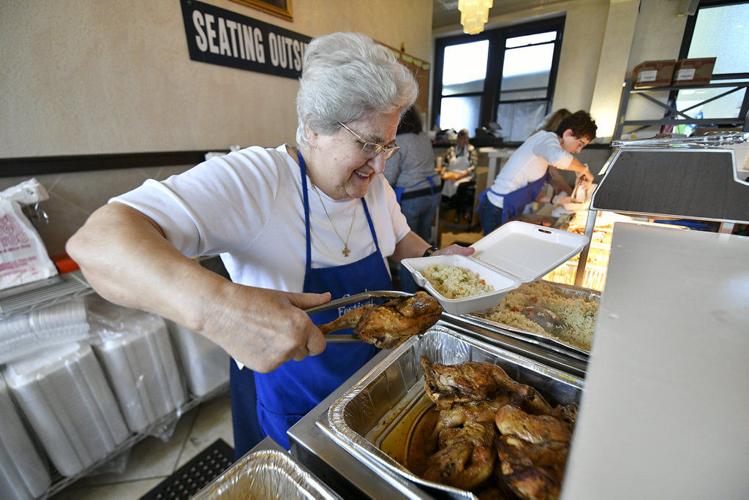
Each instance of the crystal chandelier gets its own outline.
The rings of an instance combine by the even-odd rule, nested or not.
[[[459,0],[458,4],[458,8],[461,13],[461,22],[464,32],[468,34],[477,34],[483,31],[485,23],[488,21],[489,10],[492,6],[494,0]]]

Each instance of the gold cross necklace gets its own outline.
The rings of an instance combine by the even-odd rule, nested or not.
[[[349,250],[348,244],[352,231],[356,213],[356,207],[354,207],[354,211],[352,215],[350,225],[346,239],[344,240],[338,232],[328,212],[324,203],[321,195],[317,187],[313,182],[311,185],[317,194],[326,216],[337,237],[338,237],[343,244],[342,254],[346,257],[348,257],[350,253],[350,248]]]

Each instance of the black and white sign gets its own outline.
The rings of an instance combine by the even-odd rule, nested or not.
[[[190,59],[202,62],[297,79],[301,76],[302,64],[304,52],[311,38],[249,17],[194,0],[181,0],[181,4]]]

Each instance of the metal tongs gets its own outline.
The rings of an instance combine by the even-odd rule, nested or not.
[[[327,311],[336,309],[340,307],[366,301],[371,301],[376,298],[386,298],[388,299],[413,296],[413,294],[405,292],[395,291],[367,291],[357,294],[348,296],[333,300],[325,304],[307,309],[304,311],[309,314]],[[327,343],[338,343],[361,342],[361,339],[351,332],[350,334],[330,334],[326,336]]]

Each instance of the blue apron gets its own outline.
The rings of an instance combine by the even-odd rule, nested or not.
[[[400,204],[403,196],[407,188],[411,188],[422,183],[426,181],[429,185],[428,192],[424,194],[433,194],[437,191],[437,186],[433,178],[439,174],[434,174],[427,177],[423,180],[409,186],[405,187],[401,187],[394,185],[392,186],[395,193],[397,202]]]
[[[254,378],[257,394],[257,415],[262,435],[269,436],[286,449],[290,447],[286,431],[375,355],[378,351],[374,346],[363,343],[330,343],[322,354],[306,358],[301,361],[289,361],[268,374],[255,373]],[[362,204],[375,246],[375,251],[367,257],[349,264],[324,268],[312,268],[310,219],[305,160],[298,154],[302,183],[306,237],[306,261],[303,291],[313,293],[331,292],[333,299],[370,290],[386,290],[392,288],[392,283],[380,250],[371,217],[364,198]],[[245,404],[236,407],[245,407],[254,402],[254,394],[232,384],[232,399],[245,400]],[[314,323],[320,324],[331,320],[340,315],[338,310],[311,316]],[[252,436],[245,432],[235,433],[235,448],[249,449],[252,444],[240,441]],[[246,425],[253,425],[253,419],[249,415],[245,420]]]
[[[542,189],[549,176],[547,174],[523,187],[506,194],[501,194],[494,191],[489,187],[481,193],[480,199],[480,203],[489,202],[487,194],[490,190],[494,194],[503,198],[503,204],[501,218],[501,224],[505,224],[509,220],[519,215],[521,215],[526,205],[534,201]]]

